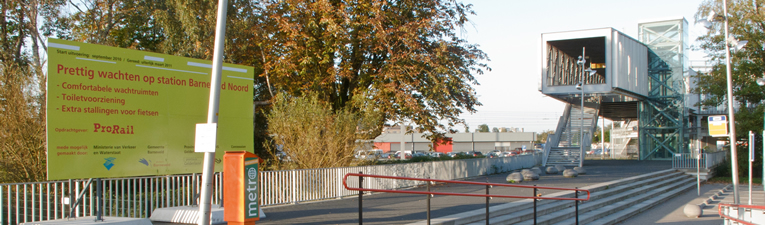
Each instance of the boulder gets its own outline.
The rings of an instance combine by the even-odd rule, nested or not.
[[[540,168],[538,167],[533,167],[531,170],[537,174],[540,175],[542,175],[542,172]]]
[[[506,181],[510,183],[518,183],[522,182],[524,178],[521,174],[522,173],[515,172],[510,174],[506,177]]]
[[[566,170],[566,167],[561,165],[555,165],[556,169],[560,172],[562,172]]]
[[[558,174],[559,172],[557,168],[553,166],[548,166],[546,169],[546,173],[549,174]]]
[[[703,213],[701,208],[699,205],[691,204],[686,204],[683,211],[686,216],[690,218],[699,218]]]
[[[586,174],[586,169],[585,169],[581,167],[574,167],[573,170],[577,172],[579,174]]]
[[[530,180],[528,181],[535,180],[539,180],[539,175],[533,172],[530,172],[526,173],[522,173],[524,181],[525,180]]]
[[[573,178],[578,176],[578,173],[575,171],[571,169],[566,169],[565,171],[564,169],[563,176],[569,178]]]

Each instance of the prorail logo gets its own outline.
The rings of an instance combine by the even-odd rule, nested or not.
[[[99,132],[115,134],[134,134],[134,129],[132,125],[127,125],[123,126],[117,125],[102,125],[99,123],[94,123],[94,131],[92,132]]]

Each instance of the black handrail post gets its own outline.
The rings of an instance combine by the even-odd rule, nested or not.
[[[489,203],[490,197],[487,196],[486,199],[486,216],[485,214],[486,221],[486,225],[489,225]],[[487,182],[486,189],[486,195],[489,195],[489,190],[490,186],[489,183],[488,176],[487,174],[486,181]]]
[[[579,200],[575,200],[575,207],[576,221],[576,225],[579,225],[579,216],[578,212]],[[578,190],[575,190],[575,198],[578,199]],[[578,187],[575,187],[575,189],[578,189]]]
[[[426,182],[427,186],[427,193],[428,191],[427,198],[427,224],[430,225],[431,223],[431,202],[430,185],[430,181],[428,181]],[[430,179],[429,176],[428,179]]]
[[[537,191],[536,184],[534,184],[535,188],[533,190],[533,198],[534,216],[534,224],[536,225],[537,223],[537,198],[536,200],[537,195]]]
[[[359,225],[361,225],[363,224],[362,215],[362,205],[363,191],[360,190],[359,193]],[[359,176],[359,188],[363,188],[363,177],[361,176]],[[363,174],[364,173],[360,171],[359,174]]]

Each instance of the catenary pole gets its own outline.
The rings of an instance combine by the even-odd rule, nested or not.
[[[226,20],[227,14],[227,0],[218,0],[218,11],[214,47],[214,51],[211,77],[209,103],[207,117],[207,123],[211,124],[219,122],[218,121],[221,75],[225,35]],[[215,152],[204,152],[203,170],[198,225],[209,225],[211,218],[212,182],[214,167]]]
[[[723,0],[724,18],[725,51],[726,59],[726,71],[728,106],[728,110],[729,136],[731,156],[732,178],[734,193],[734,204],[740,204],[739,186],[739,177],[737,156],[736,135],[734,111],[734,107],[733,103],[735,100],[733,95],[732,80],[732,72],[730,62],[730,49],[727,41],[728,35],[728,23],[727,4],[727,0]]]

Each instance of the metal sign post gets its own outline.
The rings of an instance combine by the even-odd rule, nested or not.
[[[755,150],[754,146],[755,142],[754,138],[755,138],[753,131],[749,130],[749,158],[748,163],[749,169],[748,174],[749,172],[749,179],[748,184],[749,182],[748,203],[750,205],[752,205],[752,164],[754,160],[754,150]]]
[[[218,123],[218,118],[220,91],[222,64],[224,45],[227,10],[227,0],[218,0],[218,10],[214,49],[210,88],[210,93],[207,117],[207,124]],[[215,152],[205,152],[204,155],[201,194],[199,209],[199,225],[209,225],[211,217],[212,184],[214,169]]]

